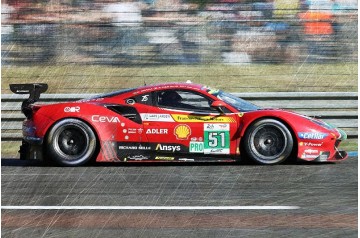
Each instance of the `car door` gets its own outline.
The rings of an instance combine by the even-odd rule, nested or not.
[[[160,90],[153,93],[153,99],[154,105],[149,112],[141,115],[143,121],[144,131],[148,142],[155,143],[155,149],[158,154],[166,154],[171,156],[163,158],[168,160],[175,159],[175,155],[181,154],[208,155],[223,155],[236,153],[236,139],[235,134],[238,127],[238,115],[231,112],[225,109],[225,113],[221,113],[210,105],[214,100],[207,96],[196,91],[181,89],[170,89],[166,90]]]
[[[118,113],[128,120],[122,120],[125,121],[118,125],[118,129],[119,131],[118,135],[117,152],[118,158],[124,161],[140,161],[152,159],[151,154],[154,148],[148,141],[145,135],[143,122],[140,116],[147,113],[149,109],[153,104],[152,99],[151,92],[146,92],[148,93],[135,94],[124,99],[124,105],[111,107],[112,106],[108,106],[108,108]]]

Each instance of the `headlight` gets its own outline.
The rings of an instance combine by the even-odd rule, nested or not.
[[[316,119],[308,117],[306,117],[307,119],[320,126],[324,128],[329,130],[333,130],[335,127],[323,121]]]

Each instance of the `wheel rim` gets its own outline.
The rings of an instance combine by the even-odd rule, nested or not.
[[[270,161],[281,159],[281,155],[283,154],[286,149],[287,143],[287,137],[283,129],[275,125],[263,125],[256,128],[253,132],[250,138],[251,142],[251,149],[261,160]]]
[[[75,160],[83,156],[87,151],[89,147],[89,139],[87,134],[85,130],[78,126],[73,125],[69,125],[61,128],[58,132],[56,137],[55,150],[60,154],[67,160]]]

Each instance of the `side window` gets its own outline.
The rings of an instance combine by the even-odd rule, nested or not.
[[[217,112],[216,109],[210,107],[212,100],[207,98],[204,96],[190,91],[178,90],[167,90],[158,92],[156,98],[158,106],[163,107],[191,111],[208,112],[210,113]]]
[[[135,103],[139,103],[147,105],[151,105],[153,104],[152,99],[152,95],[149,91],[149,93],[138,95],[128,98],[125,100],[126,104],[127,104],[131,105]]]

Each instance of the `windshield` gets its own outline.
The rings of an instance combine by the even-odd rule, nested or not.
[[[215,90],[217,91],[211,90],[213,91],[212,93],[210,89],[209,93],[215,96],[219,99],[223,101],[237,109],[242,112],[258,110],[260,108],[259,107],[238,97],[234,95],[224,92],[220,90]]]

